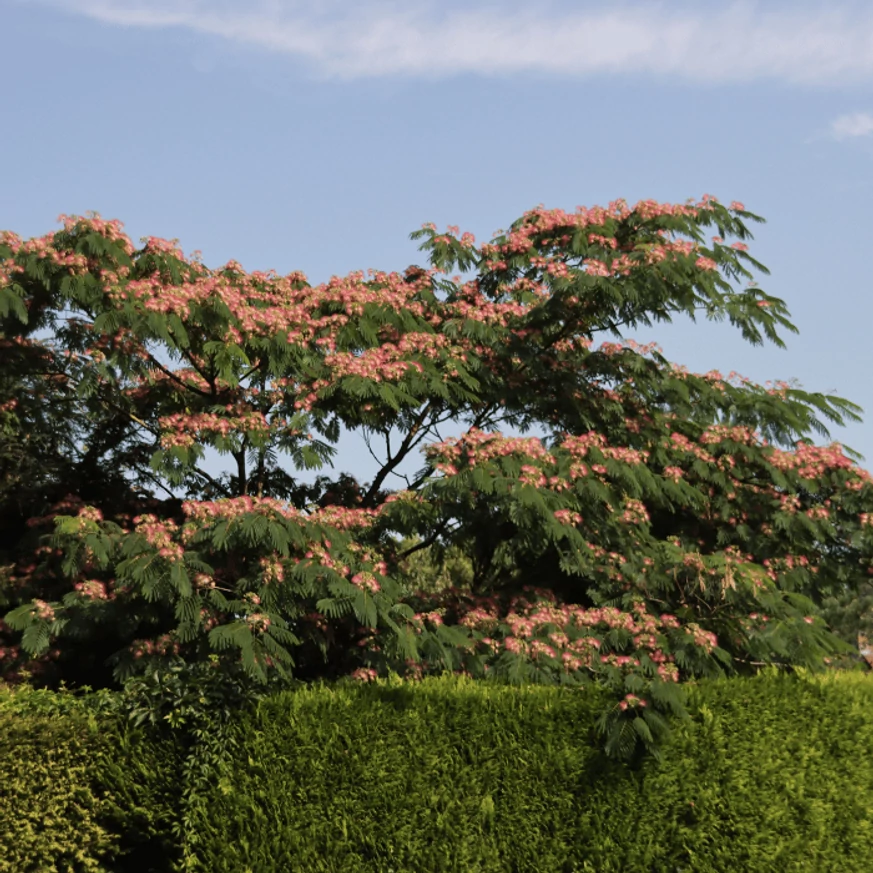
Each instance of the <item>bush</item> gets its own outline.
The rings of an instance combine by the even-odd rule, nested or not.
[[[404,873],[414,871],[472,873],[528,873],[691,872],[867,871],[873,847],[873,680],[854,673],[813,679],[761,676],[700,684],[691,693],[694,717],[673,731],[660,762],[648,758],[636,769],[606,759],[589,738],[601,700],[592,692],[530,686],[519,689],[454,679],[428,679],[415,686],[389,682],[360,687],[319,687],[263,700],[257,713],[240,720],[241,753],[222,785],[215,786],[199,827],[201,868],[212,871],[308,871],[312,873]]]
[[[748,871],[756,873],[863,871],[871,869],[873,849],[873,676],[846,672],[812,680],[762,675],[754,678],[707,683],[693,690],[690,703],[697,716],[674,733],[661,765],[646,764],[639,797],[609,818],[603,834],[610,833],[612,843],[624,846],[623,870],[708,873],[718,871]],[[598,793],[598,806],[611,802],[612,793],[604,786]],[[601,858],[591,869],[617,870]]]
[[[601,691],[527,685],[515,687],[454,677],[313,687],[265,696],[254,710],[237,711],[219,762],[152,727],[131,728],[114,693],[83,696],[27,690],[0,693],[0,872],[113,873],[183,870],[331,873],[636,873],[821,873],[869,870],[873,839],[873,675],[835,672],[821,677],[768,675],[700,683],[689,689],[691,718],[675,726],[659,760],[641,757],[635,767],[606,757],[592,738],[605,699]]]
[[[520,689],[453,679],[425,679],[417,686],[397,683],[313,688],[270,698],[240,725],[245,745],[226,791],[216,791],[202,829],[204,870],[310,871],[450,871],[503,870],[512,862],[521,870],[561,870],[576,837],[574,814],[576,795],[595,749],[588,736],[600,701],[595,694],[568,693],[556,688],[528,686]]]
[[[171,828],[176,816],[173,808],[177,792],[173,777],[178,768],[177,752],[172,742],[159,741],[140,730],[129,729],[113,695],[78,696],[26,689],[0,690],[0,780],[5,788],[0,794],[0,873],[112,871],[116,873],[145,873],[169,870],[176,850]]]

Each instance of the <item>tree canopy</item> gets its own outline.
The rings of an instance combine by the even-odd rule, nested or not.
[[[681,712],[681,681],[700,675],[755,669],[762,664],[817,667],[848,649],[845,637],[868,622],[873,564],[873,480],[839,444],[815,445],[829,424],[859,419],[857,405],[786,383],[758,385],[734,372],[696,374],[669,362],[656,344],[639,345],[624,333],[683,315],[730,321],[748,342],[784,344],[779,331],[796,332],[784,301],[766,294],[754,281],[767,270],[747,250],[754,213],[707,197],[698,202],[530,211],[485,245],[456,228],[415,231],[429,265],[398,272],[354,273],[312,286],[301,273],[247,272],[234,260],[215,270],[182,253],[176,242],[147,237],[136,247],[117,220],[62,216],[62,229],[32,240],[0,234],[0,502],[4,517],[0,603],[7,606],[1,664],[9,678],[24,668],[51,681],[98,684],[122,681],[167,658],[235,665],[261,681],[270,674],[367,680],[391,670],[410,676],[446,669],[522,681],[606,684],[617,694],[602,723],[614,751],[652,743],[664,724],[660,713]],[[329,468],[342,432],[358,434],[379,465],[369,482],[351,473],[302,475]]]

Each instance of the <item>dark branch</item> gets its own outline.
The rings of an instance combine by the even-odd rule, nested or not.
[[[421,542],[403,551],[398,554],[398,560],[402,560],[419,551],[429,547],[435,543],[447,530],[450,519],[446,517],[428,537]]]
[[[182,380],[174,373],[166,368],[159,362],[147,351],[146,355],[149,362],[182,388],[193,392],[207,398],[211,398],[212,394],[187,383]],[[186,359],[199,374],[203,375],[197,367],[186,357]]]
[[[396,468],[409,452],[427,433],[427,428],[422,434],[420,432],[424,423],[431,411],[431,403],[428,403],[413,424],[394,456],[390,457],[374,479],[364,497],[362,503],[362,507],[370,507],[388,475]]]

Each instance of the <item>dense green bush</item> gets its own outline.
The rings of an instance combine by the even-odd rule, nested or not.
[[[603,856],[590,869],[636,871],[748,871],[752,873],[803,871],[814,873],[863,873],[873,868],[873,677],[862,673],[842,673],[809,680],[769,676],[707,683],[693,690],[690,703],[697,716],[674,733],[661,765],[646,764],[639,796],[626,797],[606,823],[598,819],[596,835],[622,847],[622,865],[611,866]],[[612,804],[615,796],[607,785],[601,785],[592,808]]]
[[[538,687],[510,688],[455,679],[426,680],[417,686],[383,683],[360,687],[322,687],[270,698],[240,724],[243,747],[232,772],[214,791],[199,828],[201,867],[211,871],[379,873],[516,871],[522,873],[715,871],[841,873],[869,870],[873,846],[873,679],[861,674],[812,679],[763,676],[702,684],[692,690],[693,718],[676,728],[660,762],[648,758],[637,770],[604,758],[589,739],[600,702],[588,691]]]
[[[34,871],[132,873],[185,869],[225,873],[329,873],[498,873],[777,873],[862,873],[869,870],[873,844],[873,675],[840,673],[817,677],[764,676],[704,682],[689,689],[691,718],[675,727],[659,761],[646,757],[633,766],[606,758],[591,736],[604,702],[598,691],[538,686],[513,687],[452,677],[312,687],[264,697],[256,711],[238,712],[222,765],[194,774],[191,764],[210,763],[184,735],[130,727],[116,694],[80,696],[25,690],[0,692],[0,873]],[[197,802],[182,803],[194,788]]]
[[[257,714],[242,724],[246,744],[232,777],[233,790],[217,791],[203,826],[204,870],[305,871],[471,871],[505,869],[509,858],[522,869],[560,870],[576,836],[574,817],[577,791],[596,748],[588,735],[603,701],[592,694],[536,686],[502,687],[454,679],[424,680],[420,685],[382,683],[359,687],[316,687],[263,701]]]
[[[130,729],[114,695],[75,696],[71,694],[0,688],[0,857],[0,873],[84,873],[89,870],[116,873],[146,873],[167,871],[177,851],[171,827],[176,817],[174,807],[178,792],[173,776],[179,769],[178,752],[171,738],[150,739],[143,730]]]

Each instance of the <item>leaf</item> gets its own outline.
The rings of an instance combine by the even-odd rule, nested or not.
[[[22,299],[24,292],[21,286],[14,283],[6,286],[0,286],[0,317],[6,318],[12,313],[24,324],[28,324],[29,318],[27,310]]]
[[[366,592],[360,591],[354,599],[352,603],[354,614],[358,621],[365,627],[375,628],[378,623],[378,611],[373,597]]]

